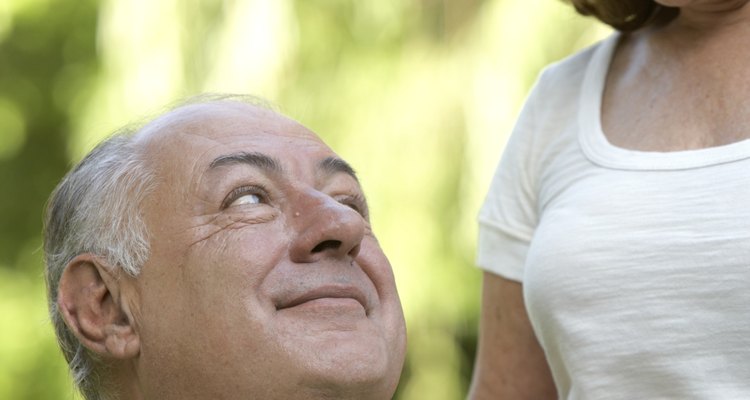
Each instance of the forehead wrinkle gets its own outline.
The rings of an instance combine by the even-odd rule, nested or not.
[[[333,175],[339,173],[344,173],[351,176],[355,181],[359,182],[355,171],[351,165],[342,159],[337,157],[328,157],[318,162],[317,168],[328,175]]]
[[[282,174],[284,170],[280,162],[274,158],[259,152],[239,152],[235,153],[218,156],[210,163],[208,169],[209,171],[223,166],[240,164],[241,165],[248,165],[260,169],[264,171],[278,174]]]

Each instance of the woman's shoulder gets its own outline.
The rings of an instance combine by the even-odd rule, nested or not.
[[[516,151],[523,152],[531,164],[547,165],[562,154],[570,154],[569,149],[577,148],[581,114],[591,104],[594,94],[598,91],[602,70],[605,74],[609,60],[609,51],[616,37],[611,37],[598,42],[544,68],[528,97],[514,129],[511,145],[516,147]]]
[[[552,89],[571,85],[577,86],[581,84],[586,74],[590,69],[593,62],[595,68],[607,68],[611,57],[611,52],[616,44],[618,35],[614,34],[610,36],[562,59],[548,65],[542,70],[538,83],[544,86],[551,85]]]

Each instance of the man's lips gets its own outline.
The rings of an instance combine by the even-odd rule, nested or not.
[[[303,291],[303,292],[289,296],[276,303],[276,308],[279,310],[295,307],[319,299],[353,299],[360,303],[365,310],[368,310],[367,302],[367,298],[363,291],[358,287],[354,286],[326,285]]]

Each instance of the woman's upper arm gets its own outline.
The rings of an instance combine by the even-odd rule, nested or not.
[[[532,329],[524,304],[521,283],[505,279],[489,272],[484,272],[482,298],[482,307],[478,349],[469,400],[501,399],[524,400],[557,399],[555,386],[543,351]]]

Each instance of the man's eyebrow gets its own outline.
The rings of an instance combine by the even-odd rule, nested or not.
[[[354,178],[358,183],[358,179],[355,170],[347,162],[342,159],[335,157],[329,157],[322,160],[318,163],[318,168],[328,174],[343,173],[347,174]]]
[[[209,170],[228,165],[243,164],[252,166],[269,172],[280,173],[284,171],[281,165],[277,160],[262,153],[254,152],[239,152],[231,154],[219,156],[212,161],[209,166]]]

